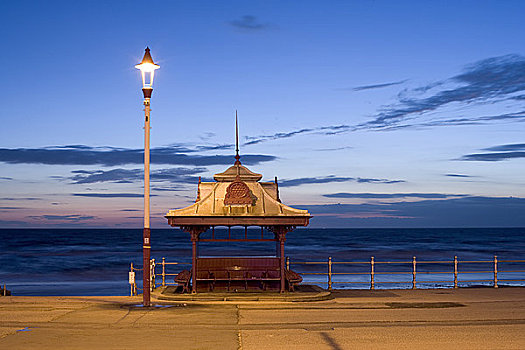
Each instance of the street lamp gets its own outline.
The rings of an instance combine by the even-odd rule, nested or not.
[[[141,71],[143,86],[142,90],[144,97],[145,124],[144,127],[145,132],[144,145],[144,218],[143,241],[143,306],[150,306],[150,253],[151,249],[150,236],[150,193],[150,172],[149,168],[150,164],[150,103],[153,87],[154,71],[161,67],[154,63],[150,53],[149,47],[147,47],[141,63],[134,66]]]

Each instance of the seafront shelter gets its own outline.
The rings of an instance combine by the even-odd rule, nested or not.
[[[212,291],[217,287],[227,288],[228,291],[235,290],[233,286],[246,289],[255,287],[264,290],[279,290],[282,294],[287,289],[293,291],[294,284],[303,280],[297,273],[286,269],[284,250],[287,233],[299,226],[307,226],[311,217],[308,211],[293,208],[280,203],[277,177],[274,182],[261,182],[262,175],[253,172],[241,164],[237,142],[235,163],[225,171],[214,175],[214,182],[198,182],[196,202],[186,208],[170,210],[165,217],[171,226],[180,228],[188,233],[192,246],[192,269],[177,277],[176,281],[185,285],[185,289],[189,289],[189,283],[191,278],[191,293],[197,293],[197,288]],[[276,244],[275,256],[255,257],[238,256],[226,257],[199,257],[198,252],[199,242],[264,242],[273,240]],[[228,237],[216,237],[215,227],[227,227]],[[244,227],[244,237],[232,237],[232,227]],[[259,226],[262,234],[255,237],[248,233],[248,227]],[[272,233],[265,238],[263,228]]]

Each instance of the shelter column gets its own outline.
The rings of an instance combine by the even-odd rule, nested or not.
[[[280,252],[280,279],[281,277],[280,286],[280,293],[284,293],[285,289],[285,261],[284,246],[286,238],[286,230],[283,230],[283,232],[279,234]]]
[[[197,290],[196,280],[197,272],[197,243],[199,239],[200,234],[208,230],[210,228],[207,226],[194,225],[196,226],[181,226],[180,228],[184,231],[189,232],[192,244],[192,294],[196,294]]]
[[[285,292],[285,261],[284,246],[286,239],[286,233],[291,231],[296,227],[290,226],[272,226],[268,228],[274,233],[277,244],[278,250],[278,254],[280,261],[280,292],[283,293]]]
[[[199,234],[197,230],[193,229],[190,233],[191,234],[192,250],[192,294],[196,294],[197,283],[196,282],[196,277],[197,255],[197,243]]]

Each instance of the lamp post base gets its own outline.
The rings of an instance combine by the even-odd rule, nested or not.
[[[151,249],[150,240],[151,233],[150,228],[144,228],[143,233],[143,307],[150,307],[150,290],[151,286],[150,283],[151,279],[150,274],[150,253]]]

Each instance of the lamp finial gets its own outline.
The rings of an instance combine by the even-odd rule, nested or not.
[[[145,53],[141,62],[141,64],[143,64],[147,63],[155,65],[155,64],[152,58],[149,47],[146,47],[145,52]]]

